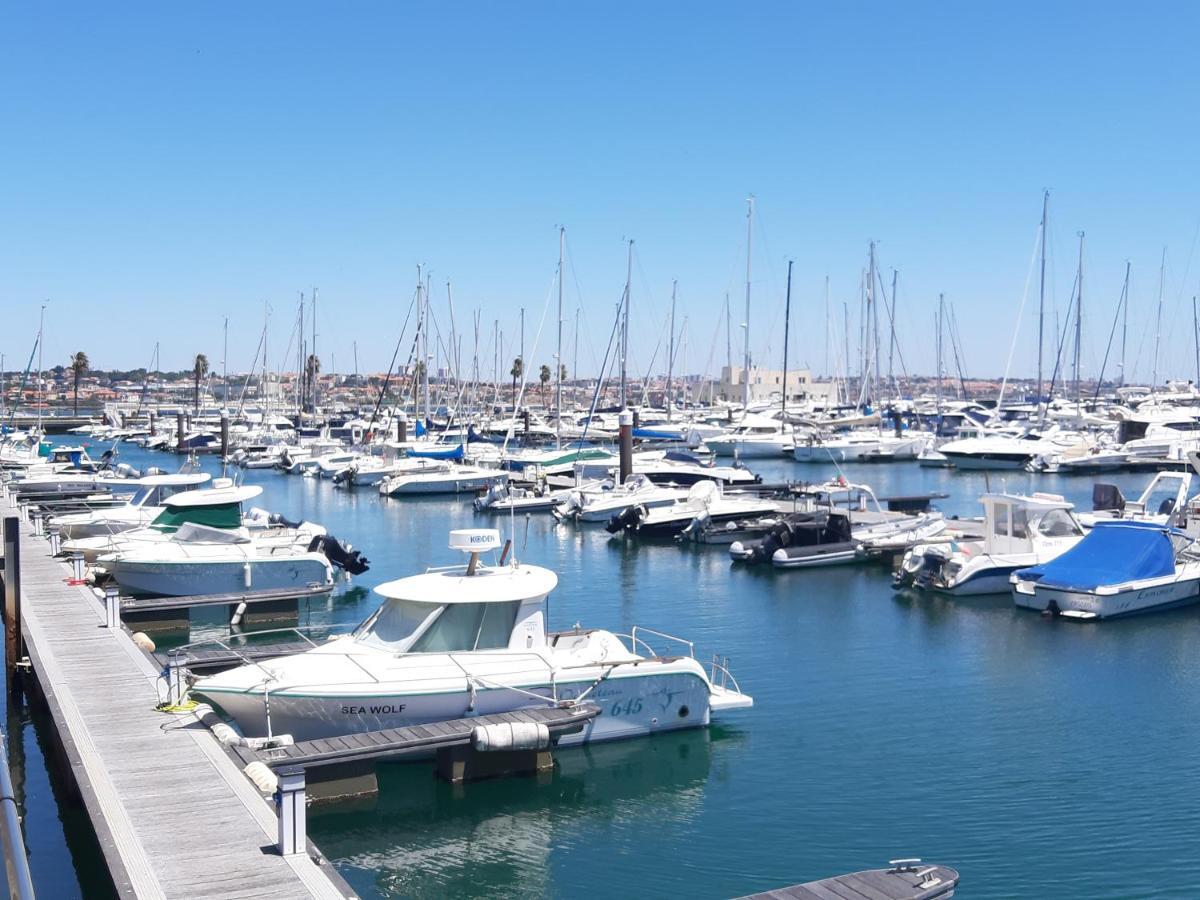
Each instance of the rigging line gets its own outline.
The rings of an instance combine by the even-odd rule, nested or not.
[[[517,412],[521,409],[527,386],[529,374],[529,368],[522,359],[521,387],[514,406],[513,416],[500,451],[501,459],[505,458],[508,444],[515,432]],[[549,284],[533,345],[533,354],[536,355],[542,332],[556,283],[557,275],[556,271]]]
[[[582,432],[577,443],[577,449],[581,450],[594,416],[602,392],[605,379],[605,371],[609,364],[609,358],[611,353],[615,365],[617,355],[613,351],[621,320],[622,305],[618,303],[613,327],[605,354],[603,363],[593,392],[593,396],[589,408],[589,412]]]
[[[416,302],[416,293],[415,290],[401,331],[398,337],[389,368],[366,429],[363,434],[371,431],[374,424],[377,420],[380,409],[385,398],[401,345]],[[410,355],[415,352],[416,336]],[[403,397],[399,406],[403,406]]]
[[[951,302],[950,311],[950,327],[952,347],[954,354],[960,385],[964,399],[968,393],[965,381],[965,375],[960,356],[960,350],[959,346],[961,339],[957,326],[956,314],[954,304]]]
[[[1009,378],[1028,296],[1033,274],[1038,257],[1039,246],[1043,238],[1042,233],[1042,226],[1040,222],[1035,230],[1034,248],[1031,252],[1030,261],[1015,326],[997,403],[997,410],[1001,407]]]
[[[1098,400],[1105,371],[1123,306],[1127,305],[1129,278],[1129,261],[1126,265],[1126,273],[1116,309],[1114,313],[1114,318],[1099,375],[1096,381],[1096,387],[1093,402]]]
[[[585,332],[590,334],[590,327],[588,322],[577,271],[573,263],[573,251],[571,247],[571,240],[569,232],[565,237],[567,263],[571,270],[572,276],[576,291],[576,307],[580,312]],[[594,370],[596,366],[596,356],[594,347],[590,340],[586,344]],[[575,378],[579,377],[577,373],[572,373]],[[578,342],[578,332],[574,339]]]
[[[1049,401],[1053,396],[1054,387],[1063,363],[1062,355],[1067,339],[1067,334],[1073,331],[1069,328],[1062,328],[1059,341],[1059,346],[1055,358],[1055,364],[1047,395],[1047,406],[1049,405]],[[1075,287],[1073,284],[1071,299],[1066,310],[1066,319],[1069,323],[1075,300]],[[1078,274],[1074,283],[1078,285]],[[1041,420],[1044,421],[1044,412]]]
[[[881,267],[877,266],[876,273],[880,289],[884,302],[884,308],[887,313],[891,334],[889,349],[894,348],[896,354],[899,358],[901,368],[902,380],[908,380],[909,377],[896,329],[896,324],[894,312],[894,298],[889,302],[885,286],[882,280],[882,274]],[[899,398],[901,394],[900,386],[893,372],[892,377],[894,391]]]

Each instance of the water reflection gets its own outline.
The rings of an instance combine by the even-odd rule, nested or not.
[[[454,787],[436,779],[427,764],[390,765],[380,770],[380,795],[368,815],[361,807],[315,809],[310,817],[310,834],[356,888],[384,896],[543,896],[559,893],[551,879],[554,854],[586,840],[592,830],[633,828],[651,823],[692,824],[700,815],[713,758],[723,742],[738,742],[738,732],[700,729],[560,751],[553,775],[501,779]]]

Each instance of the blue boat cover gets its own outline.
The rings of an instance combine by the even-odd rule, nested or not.
[[[702,464],[699,458],[691,454],[680,451],[669,451],[664,454],[664,458],[670,460],[701,465]]]
[[[1128,521],[1099,522],[1079,543],[1053,560],[1041,565],[1016,571],[1019,579],[1036,581],[1044,586],[1070,590],[1090,591],[1102,586],[1169,575],[1175,573],[1175,551],[1170,535],[1187,536],[1171,528],[1151,523]]]
[[[417,437],[423,436],[427,433],[427,429],[423,423],[418,419],[415,424],[415,433]]]
[[[683,434],[679,431],[658,429],[638,428],[634,428],[632,434],[634,438],[661,440],[683,441]]]
[[[446,460],[458,460],[464,457],[464,447],[460,444],[454,447],[443,450],[409,450],[407,456],[433,459]]]

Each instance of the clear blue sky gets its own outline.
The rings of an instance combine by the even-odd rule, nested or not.
[[[557,225],[566,224],[572,261],[567,294],[568,337],[577,304],[584,310],[579,369],[588,374],[603,351],[625,274],[624,237],[636,238],[631,364],[644,369],[663,326],[673,277],[689,324],[687,369],[701,372],[708,363],[726,290],[741,303],[746,195],[758,197],[751,341],[757,362],[780,358],[785,258],[795,258],[792,359],[825,368],[824,284],[857,315],[859,273],[874,238],[886,279],[898,268],[900,346],[911,370],[933,371],[932,316],[939,290],[955,304],[969,374],[1002,374],[1034,245],[1043,187],[1051,189],[1051,299],[1064,314],[1074,274],[1076,231],[1087,230],[1084,369],[1098,370],[1127,258],[1134,264],[1128,359],[1131,375],[1149,379],[1160,252],[1168,246],[1162,372],[1192,374],[1191,296],[1200,284],[1196,37],[1200,8],[1192,4],[769,4],[250,3],[9,4],[0,27],[3,211],[0,215],[0,346],[10,368],[23,366],[46,297],[48,364],[83,348],[97,367],[146,365],[157,339],[165,368],[182,368],[201,350],[219,366],[223,318],[230,317],[230,368],[248,369],[270,301],[272,367],[289,336],[297,293],[317,285],[322,299],[318,342],[325,368],[349,369],[353,339],[364,371],[386,368],[410,299],[418,261],[431,267],[443,323],[446,279],[453,280],[460,326],[479,307],[489,373],[491,321],[498,318],[510,342],[520,306],[528,308],[527,358],[532,367],[551,360],[553,310],[536,353],[532,346],[557,257]],[[1026,309],[1015,371],[1032,372],[1036,281]]]

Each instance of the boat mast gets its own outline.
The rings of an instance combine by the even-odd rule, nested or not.
[[[1200,386],[1200,321],[1197,320],[1197,299],[1195,294],[1192,299],[1193,313],[1193,333],[1197,374],[1196,386]]]
[[[311,353],[313,362],[311,379],[312,401],[312,413],[316,416],[318,400],[318,373],[317,350],[317,298],[318,290],[315,286],[312,293],[312,338]]]
[[[744,333],[743,402],[743,415],[748,411],[750,395],[750,315],[752,259],[752,234],[754,199],[752,194],[747,200],[747,247],[745,297],[745,317],[743,325]]]
[[[1083,257],[1084,231],[1079,231],[1078,283],[1075,328],[1075,341],[1073,365],[1077,406],[1081,401],[1081,385],[1080,378],[1082,305],[1083,293]]]
[[[1127,328],[1128,298],[1128,292],[1131,263],[1127,260],[1124,284],[1122,295],[1124,304],[1123,310],[1122,333],[1121,356],[1121,366],[1120,387],[1125,385],[1126,346]]]
[[[889,355],[888,378],[892,385],[897,400],[900,400],[900,391],[894,375],[894,356],[896,345],[896,332],[895,327],[897,295],[897,281],[898,273],[894,268],[891,289],[891,300],[889,320],[890,324]]]
[[[935,317],[936,327],[936,363],[937,367],[936,380],[936,393],[937,431],[940,431],[943,391],[943,329],[944,307],[944,294],[940,293],[937,312]]]
[[[45,401],[45,386],[43,364],[44,313],[48,300],[41,305],[39,316],[39,326],[37,343],[38,349],[38,382],[39,386],[38,397],[37,428],[40,436],[42,426],[42,411]]]
[[[1048,201],[1049,192],[1045,189],[1043,199],[1043,209],[1040,230],[1041,239],[1040,244],[1040,276],[1039,299],[1038,328],[1037,368],[1037,381],[1036,402],[1041,403],[1043,379],[1044,311],[1045,289],[1046,249]]]
[[[1157,387],[1159,351],[1161,337],[1162,307],[1165,273],[1165,261],[1166,247],[1164,246],[1161,259],[1156,321],[1156,334],[1151,389],[1152,393]]]
[[[558,273],[557,347],[555,358],[556,364],[556,388],[555,397],[556,419],[556,448],[561,450],[562,385],[562,372],[563,366],[562,355],[563,313],[564,253],[565,249],[565,227],[560,226]]]
[[[627,409],[627,368],[629,309],[631,297],[631,285],[632,257],[634,242],[631,238],[628,242],[627,269],[627,279],[625,284],[621,330],[620,393],[620,409]]]
[[[297,345],[297,382],[296,391],[297,413],[303,414],[305,398],[307,393],[306,384],[307,375],[304,363],[304,293],[301,291],[298,314],[299,320],[298,331],[299,337]],[[266,370],[264,364],[264,380]]]
[[[879,279],[875,256],[875,244],[872,240],[870,244],[870,275],[868,301],[870,309],[870,319],[868,323],[870,330],[870,336],[871,356],[873,364],[871,368],[871,392],[870,399],[873,405],[877,403],[878,397],[878,384],[880,369],[880,351],[878,309],[878,299],[875,292]]]
[[[223,395],[222,408],[225,413],[228,413],[228,371],[227,367],[228,345],[228,317],[224,317],[223,340],[222,376],[223,386]]]
[[[675,320],[677,285],[677,280],[673,280],[672,288],[668,358],[668,365],[665,404],[668,423],[672,420],[672,398],[673,364],[675,356]]]
[[[785,326],[783,342],[783,377],[781,397],[781,428],[786,425],[786,408],[788,384],[788,361],[790,314],[790,302],[793,260],[789,259],[788,264],[785,300]]]

